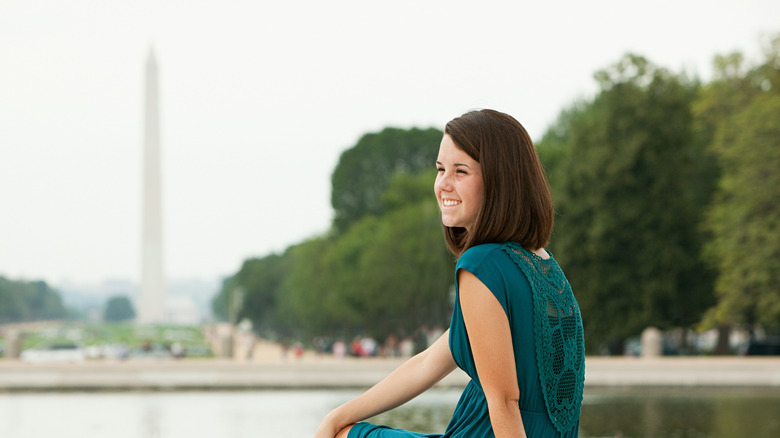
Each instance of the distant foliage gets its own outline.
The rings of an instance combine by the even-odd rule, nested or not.
[[[377,215],[382,213],[382,204],[381,197],[395,174],[400,173],[414,174],[434,168],[442,133],[439,129],[422,129],[414,128],[407,130],[395,128],[387,128],[380,132],[364,135],[355,146],[343,152],[332,176],[332,189],[331,200],[335,215],[333,225],[338,232],[342,232],[365,215]]]
[[[341,335],[368,334],[382,340],[391,333],[397,336],[411,335],[422,327],[447,327],[451,310],[448,292],[453,280],[453,261],[443,242],[437,205],[431,193],[434,173],[428,172],[415,176],[397,175],[382,198],[389,202],[386,213],[380,216],[365,216],[338,237],[313,239],[292,249],[292,269],[282,286],[283,305],[293,321],[297,321],[307,334],[332,333]],[[401,204],[397,201],[403,198],[409,202]]]
[[[453,281],[453,260],[444,246],[438,210],[433,193],[435,161],[442,133],[437,130],[388,128],[377,134],[366,134],[353,149],[345,151],[333,176],[333,200],[336,211],[333,232],[310,239],[287,249],[284,253],[246,260],[238,272],[226,280],[221,291],[212,304],[216,315],[235,322],[244,318],[251,320],[256,331],[270,338],[310,338],[316,336],[339,336],[345,339],[354,335],[370,334],[382,340],[391,333],[397,336],[409,335],[424,326],[447,326],[450,314],[449,289]]]
[[[107,322],[123,322],[135,319],[136,313],[130,299],[125,296],[114,296],[108,299],[104,313],[104,320]]]
[[[16,281],[0,276],[0,323],[49,320],[61,319],[67,317],[67,312],[62,302],[59,292],[51,288],[44,281]]]
[[[639,336],[644,327],[704,329],[732,325],[780,330],[780,142],[780,37],[767,39],[764,62],[750,67],[739,53],[715,57],[715,79],[705,84],[655,65],[641,56],[628,55],[594,75],[601,89],[594,97],[577,101],[563,112],[536,145],[551,182],[556,208],[556,225],[550,246],[571,282],[582,309],[589,354],[622,352],[626,339]],[[213,305],[216,314],[235,322],[246,317],[264,335],[281,338],[347,337],[365,333],[381,340],[389,334],[405,337],[424,327],[446,326],[450,312],[454,262],[443,243],[438,209],[433,198],[433,166],[442,134],[438,129],[389,129],[366,135],[342,155],[332,177],[332,200],[335,216],[331,231],[292,246],[283,253],[247,260],[236,274],[226,280]]]
[[[737,54],[718,58],[717,79],[707,86],[697,109],[701,118],[713,128],[711,150],[716,154],[722,172],[715,197],[707,214],[705,226],[713,234],[706,246],[706,256],[717,269],[718,275],[715,287],[719,303],[710,310],[702,324],[704,328],[720,325],[746,325],[751,328],[757,323],[770,330],[780,330],[780,221],[780,34],[766,42],[764,63],[751,68],[746,65],[741,55]]]
[[[712,277],[699,258],[703,236],[697,231],[712,185],[702,144],[694,135],[691,105],[696,96],[698,84],[654,65],[640,56],[628,55],[616,64],[595,74],[602,90],[591,101],[581,102],[564,113],[538,146],[550,172],[558,216],[551,247],[562,264],[582,308],[587,343],[592,352],[611,345],[615,352],[620,352],[625,339],[639,334],[643,328],[653,325],[663,329],[694,324],[712,303]]]
[[[252,321],[254,329],[260,333],[272,337],[287,333],[289,319],[280,312],[279,302],[280,286],[288,274],[290,261],[289,250],[282,254],[273,254],[260,258],[253,258],[245,260],[240,270],[235,274],[224,281],[221,291],[213,303],[213,308],[217,316],[223,320],[237,322],[246,318]]]

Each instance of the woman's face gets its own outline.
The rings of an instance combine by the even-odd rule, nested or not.
[[[445,134],[441,142],[436,164],[438,172],[434,188],[441,212],[442,223],[448,227],[462,227],[470,231],[476,219],[483,202],[483,184],[480,164],[463,151],[456,147],[450,136]]]

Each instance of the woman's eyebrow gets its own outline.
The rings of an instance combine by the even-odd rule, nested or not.
[[[470,166],[464,163],[454,163],[453,167],[464,167],[470,169]],[[443,163],[437,160],[436,163],[437,166],[443,166]]]

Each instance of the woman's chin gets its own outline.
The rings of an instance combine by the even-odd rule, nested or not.
[[[443,219],[442,224],[445,226],[451,228],[464,228],[464,226],[458,222],[456,221],[444,221]]]

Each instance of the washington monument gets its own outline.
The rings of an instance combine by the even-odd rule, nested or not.
[[[142,234],[141,287],[138,301],[136,306],[138,310],[137,321],[142,324],[164,323],[164,304],[165,284],[163,266],[161,177],[159,133],[158,82],[157,66],[153,51],[151,49],[147,58],[145,98],[143,179]]]

